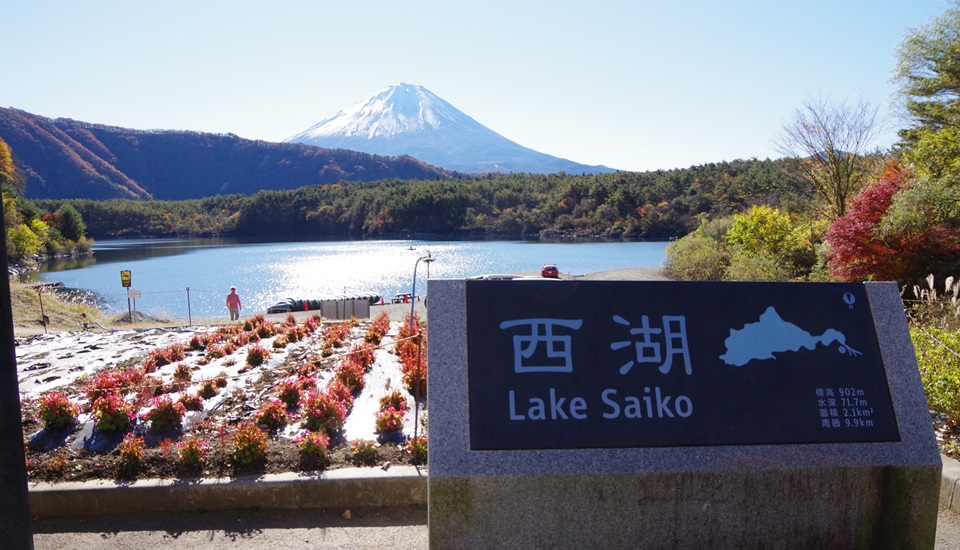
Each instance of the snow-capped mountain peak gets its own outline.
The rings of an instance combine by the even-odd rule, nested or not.
[[[422,86],[401,83],[383,89],[372,96],[356,103],[342,110],[332,117],[322,121],[287,141],[301,141],[305,139],[339,136],[346,137],[360,137],[370,139],[380,137],[389,137],[407,133],[418,133],[431,130],[437,130],[464,122],[469,118],[451,105]]]
[[[565,171],[569,173],[593,173],[614,171],[606,167],[584,165],[535,151],[515,143],[484,126],[422,86],[402,83],[384,89],[342,110],[335,115],[286,140],[333,149],[348,149],[372,154],[393,156],[408,155],[430,164],[452,170],[469,173],[492,172],[523,172],[546,173]]]

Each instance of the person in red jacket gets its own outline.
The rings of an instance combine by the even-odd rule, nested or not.
[[[229,310],[231,320],[238,320],[240,315],[240,311],[242,308],[240,296],[236,292],[236,287],[232,286],[226,300],[226,306]]]

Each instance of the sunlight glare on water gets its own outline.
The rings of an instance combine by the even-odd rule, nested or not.
[[[380,294],[388,303],[394,294],[411,292],[415,265],[417,269],[417,295],[425,295],[427,278],[462,278],[489,273],[512,273],[538,275],[542,264],[555,263],[563,274],[575,275],[626,267],[661,267],[667,242],[598,242],[373,240],[298,242],[246,242],[235,239],[145,239],[133,241],[103,241],[94,246],[94,258],[48,265],[42,272],[28,274],[24,281],[58,281],[72,289],[82,289],[94,292],[108,313],[127,311],[127,289],[120,287],[120,270],[132,271],[132,287],[143,293],[134,305],[138,311],[167,318],[206,318],[226,315],[224,300],[231,284],[237,287],[243,301],[243,316],[264,312],[271,305],[286,298],[315,299],[362,293]],[[433,262],[417,262],[429,253]]]

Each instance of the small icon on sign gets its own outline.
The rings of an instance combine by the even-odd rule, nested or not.
[[[843,299],[846,304],[847,304],[852,311],[853,307],[853,306],[856,301],[855,297],[852,293],[848,292],[843,295]]]

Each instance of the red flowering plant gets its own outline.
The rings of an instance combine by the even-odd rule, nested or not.
[[[206,456],[210,449],[209,445],[205,439],[194,437],[189,437],[177,443],[177,450],[179,465],[185,469],[198,469],[202,467],[205,462]]]
[[[121,395],[128,392],[130,388],[127,375],[125,371],[112,369],[97,372],[88,383],[85,388],[85,393],[90,402],[92,403],[109,393],[114,393]]]
[[[326,433],[333,434],[339,431],[343,426],[347,413],[345,405],[333,396],[326,392],[310,392],[305,398],[301,406],[304,417],[304,427],[308,430],[322,430]]]
[[[178,400],[185,408],[188,411],[199,411],[203,410],[203,398],[196,394],[182,394]]]
[[[335,374],[335,378],[341,382],[354,393],[360,392],[365,387],[364,376],[366,372],[366,368],[352,355],[346,355],[336,369]]]
[[[186,412],[186,407],[180,402],[173,402],[167,394],[160,397],[154,398],[151,409],[143,415],[143,419],[150,423],[150,428],[153,433],[161,433],[179,427]]]
[[[75,404],[64,394],[60,392],[46,392],[39,397],[39,407],[36,414],[37,419],[43,423],[45,429],[52,430],[57,430],[73,426],[81,409]]]
[[[301,386],[297,379],[288,378],[283,380],[278,384],[276,394],[280,401],[285,405],[288,410],[297,410],[301,397]]]
[[[117,431],[125,429],[136,415],[130,406],[118,393],[112,392],[106,394],[94,401],[92,408],[92,413],[96,421],[96,428],[102,431]]]
[[[258,345],[254,345],[247,348],[247,352],[246,363],[252,366],[258,366],[264,363],[270,356],[269,350]]]
[[[419,436],[409,441],[406,448],[411,456],[411,462],[416,465],[427,463],[428,453],[428,449],[427,438],[424,436]]]
[[[119,454],[121,467],[128,469],[132,469],[141,464],[143,457],[143,453],[146,447],[145,441],[142,436],[136,436],[132,433],[128,433],[124,437],[122,441],[119,445]]]
[[[244,423],[239,426],[232,439],[232,460],[236,463],[243,465],[259,464],[265,462],[268,448],[267,437],[266,433],[253,423]]]
[[[262,339],[269,338],[277,334],[277,328],[275,324],[269,321],[265,321],[260,323],[256,330],[257,335]]]
[[[271,399],[261,407],[256,416],[256,421],[257,425],[271,431],[275,431],[285,426],[288,422],[288,416],[283,402]]]
[[[198,334],[194,334],[188,343],[187,348],[193,351],[202,351],[206,348],[207,340],[206,335]]]
[[[204,399],[209,399],[217,395],[219,392],[216,386],[212,380],[203,380],[201,383],[201,387],[199,391],[198,390],[198,395]]]
[[[190,367],[183,363],[178,363],[175,367],[172,375],[175,382],[180,385],[184,385],[190,382],[192,378],[192,371]]]

